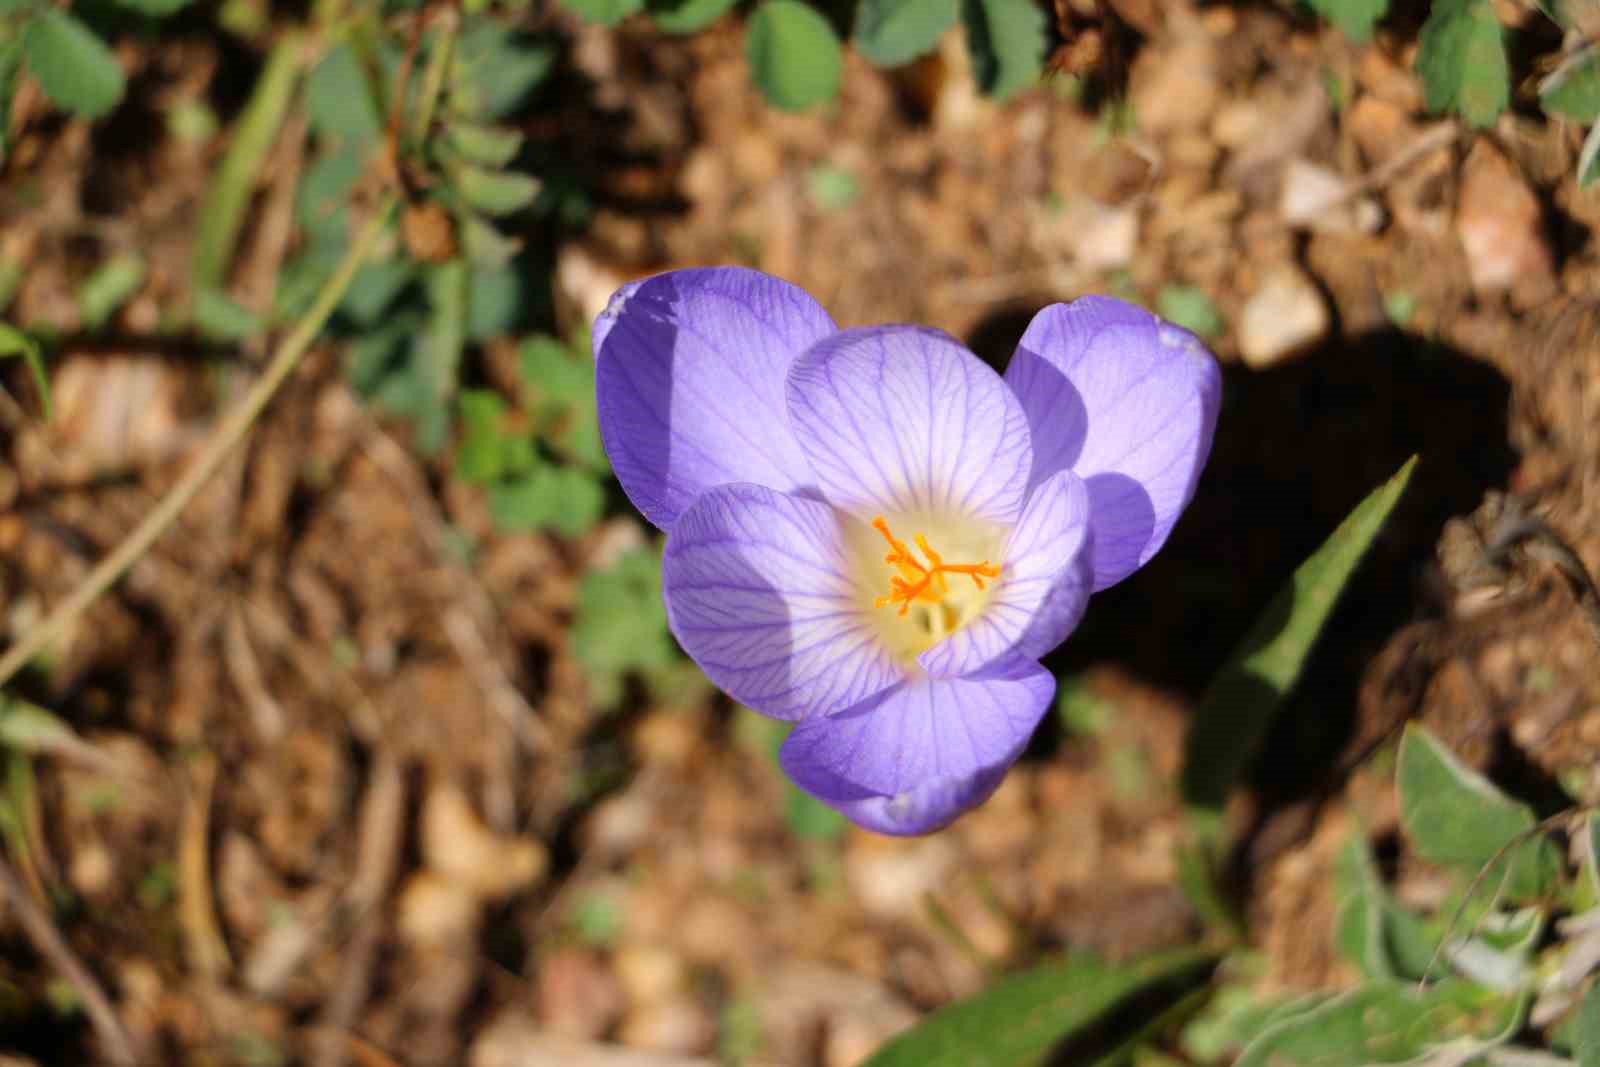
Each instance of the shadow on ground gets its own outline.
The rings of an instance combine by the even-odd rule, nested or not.
[[[1506,439],[1511,386],[1498,371],[1460,351],[1393,329],[1330,340],[1289,363],[1263,372],[1229,365],[1214,449],[1193,502],[1159,556],[1135,576],[1094,597],[1082,627],[1047,663],[1064,677],[1097,662],[1116,662],[1146,681],[1198,698],[1217,669],[1293,571],[1364,497],[1396,472],[1412,453],[1421,457],[1410,488],[1344,596],[1256,766],[1255,783],[1271,798],[1285,803],[1316,788],[1353,729],[1357,692],[1365,666],[1398,628],[1417,617],[1419,584],[1447,518],[1472,512],[1487,490],[1504,486],[1517,458]],[[1026,321],[1004,312],[979,325],[971,340],[976,352],[1002,365]]]

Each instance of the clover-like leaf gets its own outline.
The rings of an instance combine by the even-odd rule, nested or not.
[[[656,27],[667,33],[684,34],[695,32],[710,24],[733,8],[739,0],[647,0],[647,7],[651,18]]]
[[[1033,0],[963,0],[962,15],[979,85],[985,93],[998,99],[1004,99],[1035,82],[1041,73],[1048,43],[1045,13]]]
[[[111,111],[123,99],[125,78],[116,57],[98,37],[73,15],[56,8],[46,8],[29,20],[22,32],[22,46],[28,68],[52,101],[64,109],[86,118],[97,118]]]
[[[1336,26],[1352,41],[1361,42],[1369,39],[1375,25],[1388,11],[1389,0],[1306,0],[1311,8]]]
[[[939,38],[955,21],[959,12],[960,0],[863,0],[857,12],[852,37],[855,48],[872,62],[885,66],[903,64],[932,50]]]
[[[765,0],[748,22],[746,30],[746,52],[753,79],[771,104],[783,110],[801,110],[831,100],[838,91],[842,68],[841,44],[827,18],[799,0]]]
[[[1420,37],[1415,66],[1424,84],[1427,105],[1434,111],[1455,110],[1474,126],[1484,127],[1492,123],[1510,102],[1510,73],[1501,29],[1491,0],[1435,0]]]

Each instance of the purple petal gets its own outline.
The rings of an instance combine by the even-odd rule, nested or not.
[[[882,326],[841,331],[812,347],[791,366],[788,378],[789,422],[827,499],[864,519],[882,513],[957,514],[1011,525],[1021,513],[1032,457],[1026,420],[1020,403],[995,373],[951,337],[939,331],[915,326]]]
[[[917,662],[932,675],[946,677],[970,674],[1010,653],[1033,659],[1042,656],[1065,640],[1080,621],[1092,588],[1089,491],[1071,471],[1059,471],[1032,492],[1023,515],[1009,537],[1002,556],[1003,572],[980,616],[920,656]]]
[[[1038,664],[1017,659],[975,676],[942,679],[924,678],[907,683],[837,715],[803,722],[791,733],[779,753],[780,763],[796,784],[869,829],[888,834],[910,835],[931,832],[987,798],[1025,747],[1055,692],[1054,678]]]
[[[1091,500],[1095,590],[1114,584],[1148,561],[1161,547],[1190,498],[1209,453],[1220,401],[1220,371],[1215,361],[1195,336],[1127,302],[1092,296],[1042,309],[1030,323],[1008,368],[1005,379],[1023,403],[1033,435],[1034,463],[1030,484],[1037,486],[1059,470],[1072,469],[1087,483]]]
[[[878,631],[847,572],[839,516],[828,504],[748,484],[729,484],[706,491],[678,519],[668,536],[663,562],[663,594],[673,635],[712,681],[737,700],[776,719],[805,719],[849,707],[904,679],[906,671],[882,646]]]
[[[751,482],[790,492],[813,484],[810,470],[787,425],[784,383],[789,366],[800,353],[837,329],[825,310],[804,291],[780,279],[744,268],[723,267],[673,271],[626,285],[616,293],[593,327],[599,424],[606,452],[628,497],[650,521],[667,530],[700,492],[728,482]]]

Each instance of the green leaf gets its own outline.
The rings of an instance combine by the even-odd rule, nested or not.
[[[489,499],[491,513],[497,525],[507,532],[523,532],[542,529],[552,529],[569,538],[577,538],[598,522],[604,510],[604,489],[591,473],[568,466],[540,465],[512,480],[491,487]]]
[[[608,25],[615,25],[627,17],[643,9],[645,0],[558,0],[559,5],[590,22]]]
[[[151,17],[166,17],[176,13],[186,7],[192,0],[118,0],[122,5]]]
[[[940,37],[956,20],[961,0],[863,0],[856,14],[852,42],[859,52],[874,63],[885,66],[903,64],[932,50]]]
[[[1356,568],[1406,489],[1416,462],[1413,456],[1391,480],[1370,494],[1296,571],[1288,584],[1282,588],[1212,681],[1200,703],[1188,739],[1182,786],[1186,802],[1194,808],[1219,813],[1230,788],[1247,766],[1280,706],[1298,679],[1315,642]]]
[[[531,205],[538,195],[541,187],[539,181],[530,175],[514,172],[502,172],[464,164],[451,169],[455,189],[469,206],[485,214],[498,217],[512,214]]]
[[[942,1009],[880,1049],[862,1067],[1007,1067],[1038,1062],[1055,1052],[1061,1062],[1084,1062],[1060,1055],[1059,1045],[1081,1034],[1103,1051],[1110,1051],[1111,1027],[1137,1029],[1192,989],[1208,979],[1217,956],[1206,950],[1180,950],[1152,955],[1137,962],[1115,965],[1084,957],[1071,958],[999,980],[975,996]]]
[[[196,291],[192,312],[193,322],[197,330],[204,336],[212,339],[230,341],[241,341],[257,335],[264,327],[263,318],[217,289],[207,288]]]
[[[534,41],[492,19],[472,18],[467,21],[458,38],[452,58],[449,105],[459,115],[488,120],[498,119],[514,111],[551,70],[557,53],[552,46]]]
[[[80,286],[77,293],[77,303],[85,326],[91,331],[100,329],[123,304],[137,292],[145,279],[145,265],[143,259],[135,254],[127,253],[113,256],[92,273]]]
[[[1421,33],[1415,66],[1424,84],[1427,106],[1434,111],[1454,109],[1472,125],[1482,127],[1491,124],[1510,102],[1510,76],[1502,32],[1491,0],[1436,0]]]
[[[1376,24],[1388,12],[1388,0],[1306,0],[1310,7],[1320,15],[1336,26],[1352,41],[1363,42],[1369,39]]]
[[[842,68],[841,45],[830,23],[821,14],[798,0],[766,0],[751,17],[746,28],[746,54],[753,79],[771,104],[783,110],[801,110],[831,100],[838,91]]]
[[[1578,1009],[1574,1031],[1574,1046],[1578,1067],[1600,1067],[1600,985],[1593,985],[1585,996]]]
[[[475,265],[472,269],[468,301],[467,337],[475,343],[512,332],[518,325],[523,315],[524,282],[521,273],[513,266],[508,265],[495,268],[483,268]]]
[[[1197,287],[1181,285],[1167,285],[1160,291],[1157,301],[1157,311],[1164,318],[1205,339],[1213,339],[1221,334],[1223,327],[1221,315],[1205,291]]]
[[[808,190],[812,200],[820,210],[827,211],[841,210],[855,201],[860,194],[860,185],[853,173],[848,170],[825,164],[814,167],[807,175]]]
[[[649,671],[670,666],[679,658],[668,630],[664,605],[661,596],[660,559],[656,549],[637,548],[623,555],[612,567],[586,572],[579,585],[577,608],[571,633],[574,654],[582,667],[596,703],[610,707],[621,695],[621,680],[632,671]]]
[[[1047,29],[1044,11],[1032,0],[963,0],[962,16],[967,30],[968,47],[972,56],[979,85],[986,94],[1002,100],[1035,82],[1041,73],[1047,45]]]
[[[0,161],[4,160],[10,146],[10,117],[12,113],[12,101],[22,68],[23,52],[20,40],[14,36],[0,43]]]
[[[1540,83],[1539,90],[1541,104],[1546,113],[1557,113],[1581,123],[1592,123],[1600,118],[1600,51],[1593,46],[1589,46],[1572,55]]]
[[[1484,778],[1460,762],[1422,727],[1412,724],[1407,726],[1400,745],[1397,774],[1402,824],[1416,851],[1428,861],[1452,868],[1468,876],[1477,876],[1508,843],[1532,830],[1538,822],[1530,808],[1509,799]],[[1483,877],[1483,885],[1496,888],[1504,874],[1507,894],[1523,900],[1539,895],[1556,877],[1560,863],[1549,842],[1535,836],[1507,852]],[[1508,876],[1503,863],[1512,862]]]
[[[445,132],[444,144],[461,158],[470,163],[489,168],[500,168],[509,164],[519,151],[524,141],[524,135],[515,129],[460,122],[451,125]]]
[[[56,8],[46,8],[30,19],[23,30],[22,45],[28,68],[52,101],[64,109],[91,120],[107,114],[121,101],[125,88],[124,75],[116,57],[98,37],[73,15]]]
[[[503,399],[491,389],[466,389],[458,396],[458,413],[464,432],[456,454],[455,475],[462,480],[473,484],[490,485],[499,481],[506,473],[507,451],[504,446],[505,405]]]
[[[358,270],[337,310],[355,326],[364,328],[373,326],[390,308],[399,294],[418,276],[415,264],[402,258],[368,263]]]
[[[667,33],[686,34],[695,32],[710,24],[734,7],[738,0],[647,0],[646,4],[653,22],[657,28]]]
[[[1502,995],[1467,982],[1452,979],[1438,983],[1419,993],[1413,983],[1374,982],[1271,1026],[1247,1047],[1233,1067],[1369,1067],[1373,1065],[1409,1063],[1448,1043],[1453,1050],[1485,1049],[1504,1042],[1519,1028],[1526,1014],[1528,995]]]
[[[25,333],[0,321],[0,360],[12,357],[21,358],[28,368],[39,392],[46,420],[51,417],[52,401],[48,378],[39,344]]]
[[[577,354],[553,337],[536,336],[523,343],[520,360],[524,402],[535,417],[539,433],[556,449],[599,472],[610,470],[599,436],[592,361]]]
[[[1591,128],[1584,141],[1576,167],[1579,187],[1586,188],[1600,177],[1600,122],[1596,122]]]
[[[842,835],[848,827],[848,821],[841,813],[791,783],[786,783],[786,821],[792,833],[799,838],[817,840],[834,840]]]
[[[349,139],[358,145],[371,144],[383,131],[383,118],[373,85],[354,48],[348,43],[342,43],[329,50],[309,75],[306,83],[305,108],[312,127],[320,133]]]

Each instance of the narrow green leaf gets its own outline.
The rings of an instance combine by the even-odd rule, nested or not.
[[[647,0],[647,7],[653,22],[658,29],[671,34],[686,34],[695,32],[709,25],[733,8],[739,0]]]
[[[1530,808],[1508,798],[1483,777],[1464,765],[1425,729],[1413,724],[1407,726],[1400,747],[1397,772],[1402,824],[1416,851],[1428,861],[1452,868],[1467,876],[1477,876],[1509,842],[1533,829],[1538,822]],[[1510,874],[1505,876],[1506,893],[1521,900],[1539,895],[1555,876],[1559,862],[1550,844],[1541,838],[1532,838],[1514,848],[1484,875],[1484,884],[1492,889],[1500,883],[1507,858],[1511,863]]]
[[[1455,110],[1474,126],[1490,125],[1507,106],[1510,98],[1510,78],[1502,31],[1491,0],[1436,0],[1421,33],[1415,67],[1424,84],[1427,106],[1434,111]]]
[[[1336,26],[1352,41],[1363,42],[1369,39],[1375,24],[1387,14],[1389,0],[1306,0],[1310,7],[1320,15]]]
[[[91,331],[100,329],[138,290],[145,278],[145,265],[143,259],[134,253],[113,256],[92,273],[78,288],[77,301],[84,324]]]
[[[1588,188],[1600,175],[1600,122],[1596,122],[1591,128],[1582,146],[1576,168],[1579,188]]]
[[[1574,1046],[1578,1067],[1600,1067],[1600,984],[1591,987],[1581,1003],[1577,1013],[1574,1036]]]
[[[1541,105],[1547,113],[1557,113],[1581,123],[1592,123],[1600,118],[1600,51],[1591,45],[1570,56],[1554,71],[1542,80],[1539,87]]]
[[[1230,788],[1244,771],[1282,703],[1298,679],[1315,642],[1349,580],[1405,490],[1417,461],[1413,456],[1392,479],[1369,495],[1295,572],[1213,680],[1199,704],[1188,740],[1182,787],[1187,803],[1195,808],[1219,813]]]
[[[963,0],[962,16],[966,26],[968,47],[973,59],[979,84],[986,94],[1002,100],[1036,82],[1042,70],[1048,41],[1045,12],[1034,0]]]
[[[961,0],[862,0],[855,19],[852,42],[859,52],[874,63],[885,66],[903,64],[932,50],[940,37],[956,20]]]
[[[0,359],[15,357],[21,358],[28,368],[39,392],[46,420],[51,417],[52,401],[48,378],[39,344],[26,334],[7,324],[0,322]]]
[[[867,1061],[864,1067],[1007,1067],[1038,1062],[1060,1044],[1093,1029],[1097,1049],[1115,1036],[1102,1028],[1119,1024],[1135,1029],[1208,978],[1217,956],[1206,950],[1179,950],[1154,955],[1130,964],[1113,965],[1080,956],[1001,979],[972,998],[948,1006],[891,1041]],[[1112,1022],[1113,1012],[1138,997],[1138,1009]]]
[[[830,23],[821,14],[798,0],[765,0],[748,22],[746,29],[746,52],[753,79],[771,104],[783,110],[801,110],[831,100],[838,91],[842,68],[841,45]]]
[[[66,110],[86,118],[97,118],[111,111],[122,100],[126,80],[116,57],[98,37],[73,15],[56,8],[45,8],[27,22],[22,35],[22,45],[28,68],[54,103]]]
[[[268,152],[276,139],[299,84],[304,41],[292,33],[275,45],[254,87],[203,204],[194,243],[192,284],[196,291],[223,288],[242,225]]]

